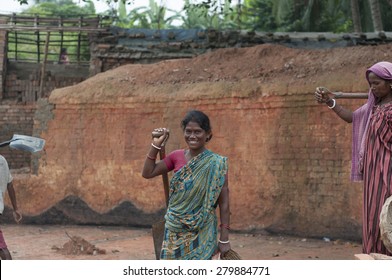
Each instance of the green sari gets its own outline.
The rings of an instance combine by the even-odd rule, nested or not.
[[[204,152],[193,158],[174,175],[170,182],[169,204],[167,212],[165,216],[165,231],[161,254],[161,259],[170,259],[201,260],[210,259],[217,247],[217,223],[216,208],[219,195],[224,184],[228,168],[227,163],[227,158],[214,153],[206,149]]]

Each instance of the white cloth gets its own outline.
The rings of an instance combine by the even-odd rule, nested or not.
[[[0,214],[2,214],[4,209],[4,197],[6,190],[7,192],[7,187],[8,183],[12,182],[13,179],[11,173],[10,173],[8,164],[6,160],[3,156],[0,155]]]

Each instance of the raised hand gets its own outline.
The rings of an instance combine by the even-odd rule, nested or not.
[[[165,145],[169,137],[169,129],[165,128],[157,128],[152,131],[152,138],[153,144],[159,147],[160,147]]]
[[[316,99],[318,103],[326,103],[331,100],[330,96],[329,95],[333,93],[328,89],[324,87],[317,87],[315,93],[315,99]]]

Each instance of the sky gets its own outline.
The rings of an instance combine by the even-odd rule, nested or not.
[[[23,5],[21,6],[18,1],[14,0],[0,0],[1,5],[0,6],[0,14],[7,14],[15,12],[20,12],[29,6]],[[183,1],[179,0],[156,0],[157,3],[165,4],[166,7],[173,10],[180,11],[183,6]],[[104,11],[110,9],[105,0],[96,1],[98,0],[93,0],[97,13],[100,13]],[[134,4],[128,5],[128,9],[131,7],[136,8],[134,7],[139,7],[143,6],[148,7],[149,5],[149,0],[134,0]],[[84,1],[78,0],[73,0],[73,2],[78,3],[80,2],[82,6]],[[33,0],[30,0],[31,4],[33,4]],[[202,1],[197,1],[200,2]]]

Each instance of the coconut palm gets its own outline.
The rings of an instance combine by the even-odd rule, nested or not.
[[[345,0],[341,1],[333,0],[307,0],[303,1],[293,0],[250,0],[243,2],[246,6],[245,11],[255,24],[255,29],[261,26],[263,31],[312,31],[316,32],[323,31],[346,32],[351,28],[351,22],[347,15],[349,12],[349,1]]]
[[[354,32],[362,33],[362,29],[360,17],[359,3],[358,0],[351,0],[350,3],[351,7],[351,11],[353,24]]]
[[[372,18],[373,23],[374,31],[381,31],[383,30],[383,26],[380,9],[380,4],[378,0],[369,0],[369,2]]]

